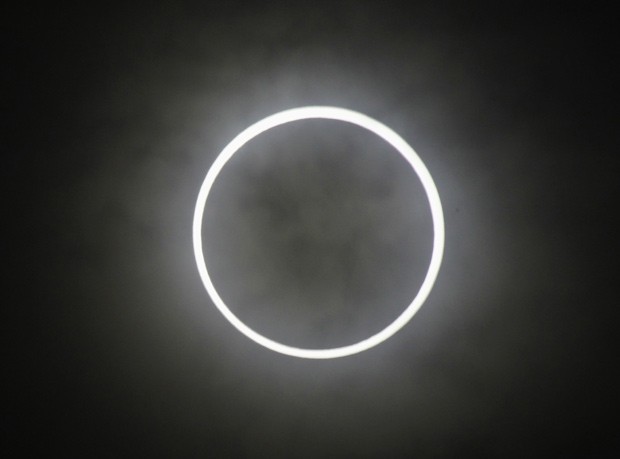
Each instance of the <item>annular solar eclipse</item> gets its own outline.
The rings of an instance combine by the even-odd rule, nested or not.
[[[342,108],[326,106],[307,106],[282,111],[258,121],[241,132],[219,154],[208,171],[198,194],[193,221],[193,243],[196,262],[200,276],[207,291],[215,305],[229,322],[238,330],[256,343],[276,352],[300,358],[317,359],[327,359],[347,356],[367,350],[388,339],[409,322],[425,301],[430,293],[438,275],[443,255],[445,235],[443,213],[440,198],[435,184],[427,168],[411,146],[394,131],[380,122],[358,112]],[[306,119],[325,119],[351,123],[368,130],[384,140],[398,151],[409,163],[419,178],[427,195],[433,222],[433,247],[429,267],[417,294],[401,314],[391,323],[381,331],[361,341],[337,348],[309,349],[294,347],[273,340],[260,334],[241,321],[229,308],[221,298],[210,277],[203,251],[202,226],[204,212],[212,186],[225,165],[236,152],[247,143],[264,132],[277,126]]]

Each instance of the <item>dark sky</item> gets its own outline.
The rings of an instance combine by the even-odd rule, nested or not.
[[[617,264],[611,220],[618,207],[618,151],[610,117],[616,112],[612,14],[594,6],[549,8],[526,4],[405,2],[200,2],[161,6],[31,6],[3,16],[2,124],[5,293],[3,328],[5,373],[4,432],[14,453],[41,449],[68,457],[586,457],[618,457],[618,413]],[[360,111],[392,127],[415,148],[433,176],[444,204],[446,244],[442,268],[430,297],[413,320],[390,340],[362,354],[328,361],[301,360],[267,351],[236,331],[214,307],[201,282],[194,262],[191,229],[194,205],[203,178],[216,155],[243,128],[276,111],[303,105],[336,105]],[[378,331],[393,320],[416,293],[427,267],[433,238],[428,206],[419,181],[398,153],[360,128],[336,122],[309,121],[274,129],[239,151],[216,182],[205,217],[203,238],[214,281],[237,315],[258,331],[291,345],[314,347],[347,345]]]

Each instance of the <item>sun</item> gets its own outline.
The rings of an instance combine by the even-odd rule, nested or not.
[[[239,331],[255,342],[273,351],[290,356],[311,359],[329,359],[347,356],[367,350],[387,340],[411,320],[430,294],[439,272],[444,251],[445,231],[443,211],[438,191],[430,173],[418,155],[408,143],[394,131],[380,122],[358,112],[342,108],[326,106],[307,106],[282,111],[267,117],[251,125],[235,137],[219,154],[208,171],[198,194],[193,221],[193,242],[195,258],[200,276],[207,291],[215,305],[229,322]],[[320,349],[309,349],[294,347],[275,341],[256,332],[235,316],[221,298],[211,280],[203,252],[202,235],[202,221],[210,190],[222,169],[234,154],[247,143],[262,133],[277,126],[305,119],[325,119],[351,123],[367,130],[382,138],[399,152],[410,164],[422,183],[429,202],[433,224],[433,249],[427,273],[417,294],[412,301],[396,319],[381,331],[361,341],[343,347]]]

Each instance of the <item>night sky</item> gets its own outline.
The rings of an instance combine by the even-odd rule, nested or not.
[[[611,68],[616,58],[613,14],[596,6],[545,8],[532,4],[322,1],[308,2],[206,2],[113,6],[22,6],[19,11],[3,13],[2,133],[4,300],[2,310],[4,381],[3,432],[12,456],[38,451],[70,457],[309,457],[619,457],[618,394],[620,382],[617,307],[618,262],[611,222],[619,206],[616,90]],[[362,354],[327,361],[300,360],[264,349],[235,330],[212,304],[197,273],[192,244],[192,221],[197,192],[214,158],[238,132],[269,114],[303,105],[334,105],[362,112],[393,128],[417,151],[434,178],[442,200],[446,223],[445,257],[435,287],[415,318],[390,340]],[[347,123],[313,120],[278,127],[247,144],[222,171],[209,198],[202,235],[208,264],[219,292],[238,316],[259,332],[287,344],[310,348],[348,345],[381,330],[403,310],[417,292],[427,268],[433,239],[430,211],[421,183],[402,157],[374,135]]]

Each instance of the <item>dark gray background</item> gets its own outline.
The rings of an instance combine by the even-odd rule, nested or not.
[[[3,186],[7,293],[3,320],[8,381],[5,432],[19,452],[34,449],[91,456],[242,457],[452,457],[611,457],[618,453],[617,416],[616,262],[610,220],[617,207],[617,150],[612,131],[612,15],[593,7],[553,9],[527,5],[438,5],[433,2],[322,2],[165,5],[25,7],[5,19]],[[446,251],[440,275],[427,302],[411,322],[389,341],[363,354],[330,361],[298,360],[263,349],[235,331],[213,306],[200,281],[193,258],[191,224],[197,191],[214,157],[244,127],[276,111],[308,104],[338,105],[366,113],[396,130],[415,148],[435,178],[443,203],[446,221]],[[236,156],[216,183],[206,216],[204,238],[217,286],[239,316],[267,335],[300,346],[343,345],[377,331],[394,318],[417,291],[429,259],[432,232],[422,187],[402,159],[382,142],[357,128],[330,122],[300,122],[263,135]]]

